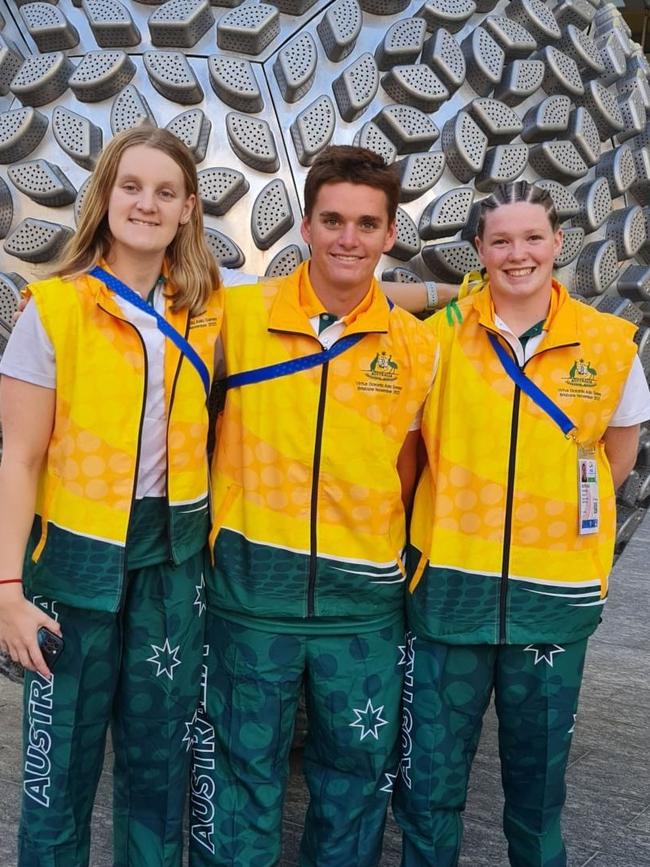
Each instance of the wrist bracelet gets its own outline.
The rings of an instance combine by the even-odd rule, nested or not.
[[[434,311],[437,307],[439,299],[437,284],[433,281],[425,281],[424,284],[427,296],[427,300],[425,310],[428,311]]]
[[[0,579],[0,584],[7,584],[18,583],[22,584],[22,579],[13,578],[11,579]]]

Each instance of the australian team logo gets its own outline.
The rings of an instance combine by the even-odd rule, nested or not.
[[[393,381],[397,378],[399,365],[391,356],[385,352],[378,352],[372,360],[366,373],[369,378],[389,382]]]
[[[570,369],[568,379],[568,384],[586,387],[591,387],[596,385],[597,373],[596,369],[591,366],[590,362],[580,358],[575,361]]]

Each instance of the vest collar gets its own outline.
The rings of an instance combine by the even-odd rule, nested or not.
[[[268,323],[268,330],[303,334],[314,337],[314,331],[309,319],[327,311],[316,294],[309,277],[309,260],[301,264],[290,276],[280,279],[278,290],[272,302]],[[390,309],[377,281],[373,279],[367,294],[351,312],[341,319],[345,324],[344,334],[376,332],[387,332]]]
[[[546,333],[537,351],[554,348],[559,346],[576,345],[580,344],[580,333],[576,308],[563,284],[552,278],[550,306],[543,328]],[[495,312],[488,281],[483,290],[472,296],[473,306],[478,315],[479,323],[491,331],[498,331],[495,321]]]

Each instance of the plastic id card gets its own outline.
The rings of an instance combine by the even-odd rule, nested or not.
[[[579,535],[587,535],[597,533],[599,529],[600,512],[596,458],[595,449],[582,446],[578,447],[578,478],[579,500]]]

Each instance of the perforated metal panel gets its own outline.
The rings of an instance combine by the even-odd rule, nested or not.
[[[327,95],[323,95],[305,108],[291,125],[291,135],[298,159],[301,164],[307,166],[313,162],[320,151],[330,143],[334,132],[336,121],[336,114],[331,100]]]
[[[630,264],[620,275],[617,282],[617,290],[620,295],[634,302],[650,301],[650,268],[646,265]]]
[[[268,249],[293,226],[294,218],[286,188],[282,179],[276,179],[268,184],[260,193],[254,203],[251,220],[251,232],[256,246],[263,250]]]
[[[522,139],[528,143],[541,142],[564,132],[568,129],[572,104],[571,99],[565,95],[552,95],[533,106],[526,112],[523,122],[523,130],[521,134]]]
[[[467,222],[474,197],[474,190],[470,187],[461,187],[444,193],[429,203],[421,215],[419,223],[419,229],[420,237],[425,240],[432,240],[452,236],[461,230]]]
[[[278,8],[269,4],[248,2],[224,14],[219,20],[217,26],[217,43],[220,48],[244,54],[257,55],[271,42],[279,35],[280,29]]]
[[[372,54],[364,53],[344,70],[331,84],[341,117],[347,122],[351,122],[361,115],[372,101],[377,91],[379,84],[379,71]]]
[[[78,100],[84,102],[98,102],[113,96],[127,86],[134,76],[136,69],[135,65],[129,56],[122,50],[108,51],[89,51],[83,58],[69,79],[69,85]]]
[[[70,23],[59,8],[47,2],[32,2],[20,8],[20,13],[27,30],[41,52],[61,51],[75,47],[79,42],[79,34],[75,27]]]
[[[488,149],[482,169],[476,177],[475,184],[476,188],[482,192],[490,192],[497,184],[514,181],[521,176],[526,167],[528,159],[528,146],[524,143],[519,144],[501,145]]]
[[[211,86],[215,93],[224,103],[241,112],[254,113],[260,112],[263,108],[264,104],[259,85],[252,65],[248,60],[215,55],[209,58],[208,65]]]
[[[415,153],[398,162],[401,181],[401,188],[400,201],[404,203],[418,198],[433,187],[439,181],[445,166],[445,155],[440,152],[435,153]]]
[[[464,111],[459,111],[455,118],[450,118],[443,128],[442,137],[443,150],[446,156],[447,166],[460,181],[467,182],[482,169],[487,146],[487,137],[468,113]]]
[[[204,94],[196,76],[183,53],[176,51],[149,51],[143,55],[144,65],[153,86],[161,95],[170,100],[184,105],[195,104],[202,101]]]
[[[147,21],[152,44],[158,47],[177,47],[190,48],[194,46],[205,32],[210,29],[214,21],[213,15],[208,0],[167,0],[152,13]]]
[[[374,121],[395,145],[398,154],[415,153],[428,150],[439,137],[439,131],[431,119],[423,112],[418,109],[404,105],[392,105],[385,108],[375,116]]]
[[[585,232],[581,227],[567,227],[563,228],[562,245],[560,252],[555,260],[555,268],[561,268],[565,267],[575,260],[582,248],[584,242]]]
[[[72,229],[58,224],[31,218],[27,218],[17,225],[6,239],[3,246],[5,251],[10,255],[25,262],[32,263],[46,262],[56,257],[65,243],[72,234]]]
[[[418,233],[418,228],[415,223],[406,211],[398,207],[396,215],[396,227],[397,233],[395,243],[389,252],[392,257],[402,261],[406,261],[410,260],[419,253],[421,246],[420,236]]]
[[[215,216],[222,216],[249,190],[249,184],[243,173],[231,168],[221,167],[204,169],[198,173],[199,189],[199,195],[205,213]]]
[[[466,75],[468,83],[481,96],[487,96],[501,80],[503,74],[505,55],[503,50],[492,36],[482,27],[477,27],[466,37],[461,46],[466,65]]]
[[[468,112],[486,136],[489,145],[505,144],[511,141],[522,132],[522,123],[518,115],[508,106],[499,100],[488,98],[479,98],[472,100],[468,107]]]
[[[43,159],[11,165],[8,170],[8,175],[15,188],[39,204],[51,207],[59,207],[70,204],[75,200],[77,192],[60,168]]]
[[[316,72],[318,54],[315,42],[311,35],[307,32],[299,35],[288,44],[281,49],[273,65],[273,70],[284,100],[289,103],[297,101],[309,91],[313,83]]]
[[[466,66],[463,52],[458,42],[444,27],[440,27],[423,45],[421,61],[430,66],[451,93],[458,89],[464,82],[466,74]]]
[[[537,91],[541,87],[544,77],[545,69],[544,62],[537,60],[516,60],[507,67],[500,83],[494,90],[494,96],[511,106],[517,105]]]
[[[616,210],[609,216],[606,226],[606,237],[614,241],[619,261],[632,258],[646,241],[646,232],[644,215],[640,206],[635,205],[630,207]]]
[[[587,174],[588,168],[574,144],[568,141],[559,141],[545,142],[531,146],[529,154],[530,163],[540,176],[551,178],[560,182],[569,184]]]
[[[383,39],[376,48],[375,57],[379,70],[384,71],[398,65],[408,65],[416,61],[423,48],[426,32],[426,22],[421,18],[412,18],[398,21],[391,25]]]
[[[589,297],[602,294],[616,279],[618,272],[618,264],[616,247],[613,241],[607,240],[586,243],[578,257],[575,273],[574,284],[574,292]]]
[[[191,151],[196,163],[202,162],[206,154],[211,128],[211,123],[200,107],[186,111],[180,114],[167,124],[167,129],[174,133]]]
[[[611,193],[606,179],[600,178],[579,186],[575,191],[575,196],[581,208],[573,220],[573,224],[582,227],[586,234],[592,233],[604,223],[611,212],[612,204]]]
[[[636,177],[636,169],[632,151],[627,145],[622,145],[602,155],[596,168],[596,175],[607,180],[612,198],[615,198],[625,192],[632,184]]]
[[[389,97],[396,102],[411,105],[425,112],[433,112],[444,102],[448,99],[449,93],[447,88],[429,66],[422,64],[414,64],[394,67],[381,78],[381,86]]]

